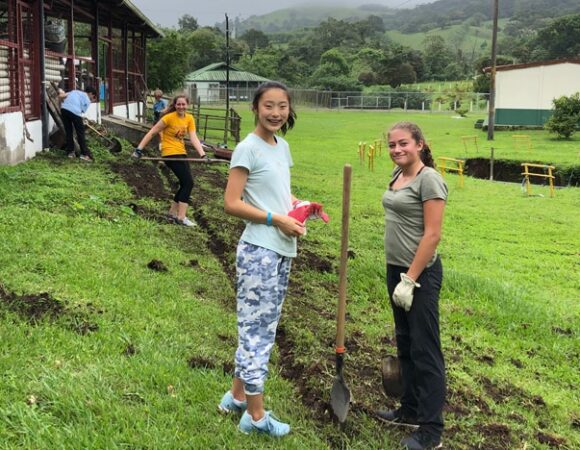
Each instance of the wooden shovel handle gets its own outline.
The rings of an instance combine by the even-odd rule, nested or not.
[[[339,298],[337,318],[336,353],[344,353],[346,304],[347,286],[347,261],[348,255],[349,233],[350,197],[352,168],[350,164],[345,164],[343,171],[343,193],[342,216],[341,246],[339,275]]]
[[[172,161],[176,162],[180,161],[184,161],[196,163],[215,164],[229,164],[230,161],[222,159],[214,158],[210,158],[206,159],[202,158],[190,158],[188,157],[184,158],[150,157],[142,157],[138,160],[149,161]]]

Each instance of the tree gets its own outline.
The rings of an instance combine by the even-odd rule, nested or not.
[[[550,25],[540,30],[535,41],[538,45],[545,49],[547,53],[542,56],[551,59],[571,58],[580,56],[580,14],[575,14],[558,18]]]
[[[165,37],[158,39],[148,40],[148,83],[150,87],[158,87],[164,91],[169,92],[182,87],[185,76],[189,71],[189,63],[191,55],[191,48],[187,38],[183,36],[183,33],[171,30],[165,30]]]
[[[389,79],[389,85],[394,88],[398,87],[402,84],[414,84],[417,80],[417,76],[415,71],[412,65],[408,63],[403,63],[395,67],[395,70],[393,70]]]
[[[181,18],[178,19],[178,26],[180,31],[187,31],[191,32],[197,30],[199,27],[197,20],[192,16],[188,14],[184,14]]]
[[[225,59],[225,39],[221,32],[212,28],[200,28],[190,34],[187,39],[189,43],[191,52],[190,69],[198,69],[217,62],[223,62]]]
[[[424,45],[425,49],[424,54],[424,58],[426,69],[427,77],[431,79],[440,80],[445,79],[445,71],[447,67],[453,60],[453,55],[447,46],[444,39],[440,36],[434,35],[425,37]]]
[[[310,83],[311,87],[328,90],[341,91],[361,91],[361,85],[358,80],[350,75],[350,67],[341,51],[336,48],[332,48],[324,53],[321,57],[319,66],[310,77]]]
[[[334,75],[348,75],[350,71],[350,68],[345,58],[340,50],[336,48],[332,48],[321,55],[320,66],[325,66],[327,67],[326,71],[329,75],[331,73]]]
[[[559,138],[569,139],[575,132],[580,125],[580,92],[579,92],[569,97],[563,96],[553,100],[553,104],[554,106],[552,115],[545,125],[550,132],[557,134]]]
[[[330,17],[328,20],[321,23],[318,27],[314,29],[314,39],[319,41],[324,51],[328,50],[332,48],[341,46],[350,47],[361,44],[362,40],[355,27],[351,24],[342,20],[338,20]]]
[[[269,79],[278,79],[278,69],[280,65],[279,57],[279,53],[269,48],[265,49],[259,49],[252,55],[243,55],[235,67],[237,67],[243,70],[248,71]]]
[[[266,34],[261,31],[252,28],[244,33],[239,39],[245,41],[248,45],[250,54],[254,54],[255,50],[259,48],[266,48],[269,44],[269,39]]]

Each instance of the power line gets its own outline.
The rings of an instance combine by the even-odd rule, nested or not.
[[[402,6],[403,6],[411,1],[412,0],[407,0],[398,5],[393,8],[396,9],[397,9],[401,7]]]

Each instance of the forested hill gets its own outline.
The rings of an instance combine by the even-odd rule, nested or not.
[[[397,30],[406,33],[426,32],[433,29],[459,24],[470,20],[478,23],[492,18],[492,2],[479,0],[440,0],[410,9],[396,10],[376,4],[356,7],[302,6],[280,10],[261,16],[254,16],[236,23],[237,32],[241,34],[250,29],[256,29],[267,33],[284,32],[315,26],[330,17],[348,21],[361,20],[370,15],[381,17],[386,29]],[[507,18],[522,24],[528,28],[542,27],[547,19],[580,12],[580,0],[501,0],[500,5],[500,18]]]
[[[470,0],[440,0],[433,3],[418,6],[410,10],[400,10],[393,18],[384,18],[385,25],[389,28],[411,33],[428,31],[432,29],[458,24],[471,19],[475,21],[492,20],[492,1]],[[547,19],[580,12],[580,1],[576,0],[500,0],[499,5],[499,18],[506,18],[530,25],[543,26]]]

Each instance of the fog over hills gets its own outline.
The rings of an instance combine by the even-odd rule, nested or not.
[[[399,8],[411,8],[421,4],[432,3],[436,0],[315,0],[310,2],[291,0],[279,0],[275,2],[264,2],[260,0],[214,0],[200,4],[186,0],[131,0],[151,21],[164,27],[176,27],[179,18],[186,14],[195,17],[200,25],[205,26],[223,22],[226,12],[231,19],[238,17],[241,21],[252,16],[258,16],[282,9],[304,5],[312,6],[357,7],[364,5],[378,5],[382,7]]]

